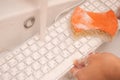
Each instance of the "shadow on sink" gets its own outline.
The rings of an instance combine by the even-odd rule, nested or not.
[[[117,35],[115,37],[112,42],[105,43],[99,47],[96,51],[99,52],[109,52],[114,54],[120,57],[120,30]]]

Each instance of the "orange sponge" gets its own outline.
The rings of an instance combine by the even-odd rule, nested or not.
[[[74,34],[76,35],[74,36],[92,35],[96,35],[97,33],[97,37],[99,35],[106,37],[106,36],[110,39],[114,36],[116,32],[118,27],[118,23],[117,18],[113,11],[112,10],[106,11],[108,12],[98,13],[86,11],[82,9],[79,7],[77,7],[73,13],[72,17],[71,18],[72,29]]]

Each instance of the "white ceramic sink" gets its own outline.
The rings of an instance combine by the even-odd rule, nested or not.
[[[38,32],[39,28],[38,30],[39,26],[40,28],[38,16],[40,15],[40,7],[39,9],[37,5],[36,7],[37,1],[41,1],[39,0],[0,0],[0,39],[1,37],[0,42],[0,50],[1,52],[1,48],[9,49],[13,48],[18,45],[22,43],[33,35],[37,32]],[[69,0],[71,1],[65,0],[56,1],[54,0],[48,0],[48,22],[47,26],[50,26],[54,21],[54,19],[59,12],[60,12],[65,8],[69,7],[78,2],[79,1]],[[31,19],[29,18],[33,17],[35,18],[35,22],[33,26],[31,28],[27,29],[24,26],[24,22],[25,24],[26,20]]]
[[[38,20],[37,16],[39,15],[38,12],[39,8],[36,8],[35,5],[31,4],[31,2],[29,4],[29,1],[31,1],[35,2],[34,0],[7,0],[5,1],[1,0],[0,3],[0,11],[1,9],[0,18],[1,16],[0,23],[0,38],[1,36],[0,45],[3,41],[3,45],[5,42],[11,44],[9,45],[13,44],[12,42],[16,42],[15,44],[19,44],[23,42],[27,39],[33,35],[37,32],[39,31],[37,30],[39,26],[38,21]],[[48,17],[49,15],[48,20],[48,24],[46,25],[50,26],[54,21],[54,19],[57,15],[59,13],[65,8],[69,7],[73,5],[79,1],[75,2],[73,2],[77,0],[69,0],[71,1],[66,0],[62,0],[58,1],[54,0],[49,0]],[[120,30],[112,42],[106,43],[101,46],[97,49],[97,51],[102,52],[110,52],[117,55],[118,56],[120,56],[120,42],[119,44],[120,38]],[[25,21],[29,18],[33,16],[35,16],[36,20],[36,22],[32,28],[28,30],[24,28],[24,21]],[[111,0],[114,1],[116,0]],[[5,2],[8,1],[7,3]],[[102,0],[104,1],[106,1],[104,0]],[[4,6],[3,4],[4,2]],[[118,5],[117,3],[116,5]],[[10,47],[12,46],[8,46]],[[62,80],[64,80],[63,78]],[[106,0],[107,1],[109,0]],[[17,5],[14,5],[15,4]],[[10,42],[12,43],[9,43]]]

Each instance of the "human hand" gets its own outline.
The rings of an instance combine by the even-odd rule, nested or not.
[[[74,66],[71,70],[72,74],[79,80],[120,80],[120,59],[112,54],[108,53],[100,53],[102,54],[97,53],[99,54],[91,54],[87,59],[87,66],[84,61],[85,60],[81,61],[75,61]]]

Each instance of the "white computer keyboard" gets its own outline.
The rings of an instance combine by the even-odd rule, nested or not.
[[[83,57],[89,53],[95,50],[98,46],[102,44],[102,40],[98,38],[92,37],[83,37],[77,40],[75,40],[70,32],[70,21],[69,23],[70,18],[70,14],[61,19],[61,20],[57,22],[50,27],[48,29],[46,33],[45,41],[42,41],[40,40],[38,35],[36,35],[27,41],[22,45],[12,51],[10,51],[7,53],[2,53],[7,55],[3,56],[1,56],[0,61],[0,79],[3,80],[49,80],[54,80],[58,78],[67,72],[72,66],[72,64],[75,59],[79,59]]]
[[[76,59],[80,59],[88,55],[88,53],[89,53],[93,51],[100,46],[103,42],[100,38],[94,37],[83,37],[77,40],[72,37],[72,34],[70,28],[70,20],[71,14],[69,14],[67,15],[54,24],[47,29],[46,34],[45,41],[41,41],[38,34],[37,36],[37,34],[20,46],[15,49],[8,52],[2,53],[3,55],[0,56],[0,80],[56,80],[69,71],[72,66],[74,60]]]

